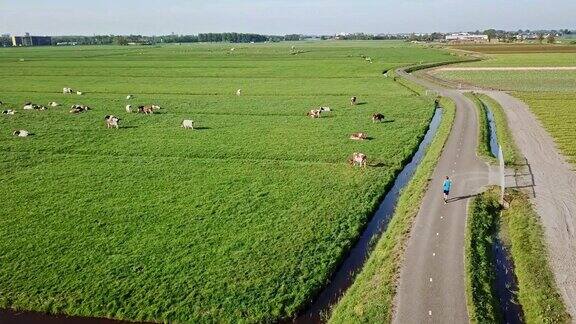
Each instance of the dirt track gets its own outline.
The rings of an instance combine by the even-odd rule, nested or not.
[[[559,152],[552,138],[539,123],[527,105],[519,100],[501,91],[482,91],[500,103],[506,113],[511,131],[515,141],[530,165],[534,176],[534,188],[535,196],[533,200],[537,212],[540,216],[543,224],[549,252],[551,266],[559,289],[572,319],[576,321],[576,172],[572,171],[572,167]]]
[[[562,67],[442,67],[433,69],[431,72],[450,71],[567,71],[576,70],[576,66],[566,66]]]

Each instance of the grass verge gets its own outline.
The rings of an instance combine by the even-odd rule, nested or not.
[[[489,162],[496,162],[496,158],[492,154],[490,148],[490,140],[489,123],[485,108],[482,103],[476,95],[470,92],[465,93],[466,97],[475,103],[479,123],[478,124],[478,137],[479,135],[478,142],[477,151],[478,155],[484,159]]]
[[[499,322],[501,318],[497,296],[494,290],[495,274],[492,248],[493,242],[498,231],[510,251],[518,284],[518,301],[522,305],[525,323],[568,323],[570,319],[557,288],[549,266],[542,228],[538,216],[533,210],[527,196],[519,191],[507,190],[506,199],[510,204],[509,208],[501,211],[496,190],[488,190],[474,199],[470,206],[466,234],[466,291],[469,314],[472,322],[487,323]]]
[[[429,147],[425,156],[413,177],[399,198],[396,210],[386,231],[376,245],[364,267],[339,303],[335,305],[329,323],[390,322],[392,313],[393,301],[396,291],[396,281],[400,269],[402,257],[410,230],[428,185],[428,180],[435,167],[451,129],[455,113],[455,106],[453,102],[443,97],[441,104],[445,108],[443,118],[435,138]]]
[[[505,164],[508,166],[513,166],[518,164],[521,156],[512,136],[508,125],[508,121],[504,111],[500,104],[487,95],[483,94],[476,94],[477,98],[487,106],[490,108],[494,116],[498,141],[503,151]]]
[[[492,248],[497,231],[500,208],[497,193],[493,190],[485,192],[474,199],[469,206],[465,242],[465,252],[466,292],[469,317],[472,322],[481,323],[495,323],[500,321],[501,317],[498,298],[494,289],[494,285],[496,279],[494,270],[495,268]]]
[[[523,307],[526,323],[570,323],[570,317],[567,313],[560,295],[557,290],[553,275],[549,267],[546,247],[544,241],[542,227],[538,216],[532,208],[527,196],[519,191],[509,191],[506,200],[510,202],[510,207],[502,212],[501,229],[507,239],[515,266],[515,270],[519,287],[518,298]]]

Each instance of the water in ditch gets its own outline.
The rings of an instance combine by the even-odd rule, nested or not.
[[[495,272],[496,276],[495,287],[496,292],[499,302],[503,322],[509,324],[517,324],[524,323],[522,306],[518,303],[516,294],[518,290],[517,280],[514,272],[514,268],[512,260],[508,251],[498,235],[497,235],[492,248],[495,261]]]
[[[499,144],[496,132],[496,126],[494,117],[493,113],[489,107],[487,107],[483,102],[482,104],[486,113],[487,118],[488,122],[490,136],[490,140],[489,144],[491,153],[494,157],[498,158],[499,152]]]
[[[517,301],[516,293],[519,289],[514,271],[513,261],[508,251],[500,238],[497,234],[492,248],[493,252],[496,278],[495,283],[495,289],[498,299],[504,323],[513,324],[524,323],[522,306]],[[493,156],[499,159],[499,144],[496,132],[496,126],[493,113],[488,106],[483,103],[482,104],[487,116],[490,138],[490,149]]]

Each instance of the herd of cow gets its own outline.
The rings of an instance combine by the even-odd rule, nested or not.
[[[133,110],[132,105],[129,104],[124,108],[127,113],[135,112],[150,115],[161,108],[157,105],[139,105],[136,110]],[[354,152],[348,161],[351,165],[365,167],[367,163],[367,158],[364,153]],[[104,118],[105,124],[107,128],[119,128],[120,118],[113,115],[106,115]],[[331,112],[330,107],[322,107],[310,110],[306,115],[312,118],[321,118],[323,113]],[[89,111],[90,107],[83,105],[73,104],[69,112],[73,114],[77,114]],[[23,110],[44,110],[49,109],[45,106],[36,104],[27,101],[23,106]],[[358,132],[350,135],[350,139],[359,141],[368,139],[368,135],[363,132]],[[181,127],[185,129],[194,129],[194,123],[191,119],[182,120]],[[23,129],[14,131],[13,135],[19,137],[27,137],[32,134],[28,131]],[[374,113],[371,118],[373,122],[382,122],[385,118],[383,114],[379,113]],[[82,95],[82,91],[75,91],[71,88],[65,87],[62,94],[73,94]],[[6,115],[14,115],[16,111],[12,109],[8,109],[1,112]],[[353,106],[357,105],[357,97],[353,96],[350,100],[350,104]],[[57,107],[61,105],[56,102],[49,102],[48,107]],[[240,97],[242,90],[238,89],[235,94]],[[130,100],[135,97],[129,94],[125,99]],[[4,104],[0,100],[0,106]]]
[[[50,107],[57,107],[61,105],[56,102],[49,102],[48,107],[30,102],[26,102],[23,107],[23,110],[37,110],[41,111],[46,110]],[[107,128],[114,128],[118,129],[119,127],[120,118],[113,115],[106,115],[104,118],[105,124]],[[156,105],[140,105],[135,112],[147,115],[152,114],[161,107]],[[72,114],[79,114],[91,110],[90,106],[74,104],[69,112]],[[23,129],[14,131],[12,134],[17,137],[27,137],[33,134],[28,131]],[[187,119],[182,122],[181,127],[187,129],[193,129],[194,125],[193,121]],[[78,95],[83,95],[82,91],[76,91],[71,88],[65,87],[62,92],[64,94],[71,94],[75,93]],[[2,111],[2,114],[7,115],[14,115],[17,111],[13,109],[7,109]],[[129,113],[133,112],[132,105],[126,105],[125,111]],[[129,100],[134,98],[134,95],[128,95],[125,99]],[[2,106],[4,102],[0,101],[0,106]]]
[[[349,163],[354,166],[358,165],[362,167],[365,167],[367,163],[367,158],[365,154],[359,152],[355,152],[348,160]],[[328,107],[321,107],[319,108],[310,110],[306,115],[312,118],[321,118],[323,113],[331,112],[331,109]],[[363,132],[358,132],[350,135],[350,139],[360,141],[368,139],[368,135]],[[374,113],[371,118],[374,123],[379,122],[383,122],[385,119],[384,115],[380,113]],[[350,99],[350,104],[353,106],[357,105],[357,97],[355,96]]]

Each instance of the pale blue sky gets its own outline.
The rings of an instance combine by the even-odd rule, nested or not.
[[[35,34],[58,35],[69,34],[136,34],[155,35],[172,33],[188,34],[231,31],[281,35],[291,33],[320,34],[333,34],[343,32],[385,33],[482,30],[491,27],[510,30],[527,29],[576,28],[576,0],[508,0],[504,1],[486,0],[470,0],[466,1],[446,0],[312,0],[308,1],[298,0],[140,0],[0,0],[0,33],[12,33],[19,34],[27,31]]]

